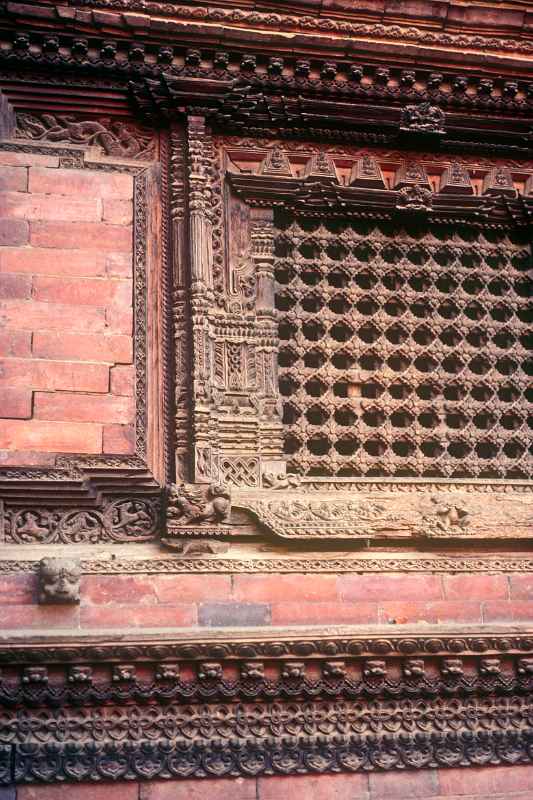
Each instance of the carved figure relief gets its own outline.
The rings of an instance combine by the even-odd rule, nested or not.
[[[147,160],[154,159],[156,152],[155,132],[132,123],[109,118],[91,119],[84,119],[72,114],[48,114],[34,115],[27,113],[18,113],[16,136],[36,141],[59,142],[68,142],[73,144],[98,146],[109,156]]]

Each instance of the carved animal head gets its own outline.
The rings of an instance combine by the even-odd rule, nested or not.
[[[39,587],[39,598],[41,603],[78,603],[80,599],[80,582],[81,572],[78,560],[59,558],[47,558],[40,561]]]

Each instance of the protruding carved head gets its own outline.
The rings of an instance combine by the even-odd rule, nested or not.
[[[39,599],[41,603],[78,603],[80,599],[80,581],[81,573],[79,561],[73,559],[59,558],[45,558],[40,561],[39,588]]]

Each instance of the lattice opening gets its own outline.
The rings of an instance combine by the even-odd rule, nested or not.
[[[531,477],[531,420],[526,413],[531,338],[528,334],[531,256],[529,244],[520,233],[441,225],[428,228],[381,223],[289,218],[280,213],[277,220],[276,263],[276,305],[279,321],[280,349],[279,359],[280,389],[284,405],[285,447],[290,471],[317,476]]]

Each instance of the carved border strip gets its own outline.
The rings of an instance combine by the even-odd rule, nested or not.
[[[270,28],[281,28],[285,30],[301,30],[307,33],[317,31],[332,34],[344,33],[348,36],[362,36],[371,38],[392,37],[418,44],[431,45],[440,44],[447,48],[451,47],[470,50],[474,47],[482,47],[488,50],[503,50],[508,52],[529,53],[533,52],[533,45],[528,39],[500,39],[490,36],[484,36],[481,30],[478,35],[463,33],[458,34],[418,28],[413,25],[406,27],[400,24],[360,23],[308,15],[290,15],[271,12],[267,13],[240,8],[236,9],[217,8],[212,6],[183,6],[146,0],[128,0],[128,10],[186,19],[232,23],[243,25],[264,25]],[[86,7],[124,9],[121,0],[73,0],[72,5]]]
[[[242,739],[235,737],[224,743],[204,739],[155,742],[149,741],[117,743],[112,740],[103,743],[47,745],[36,743],[3,747],[0,751],[0,784],[62,781],[143,780],[189,778],[217,778],[242,776],[318,774],[345,771],[408,769],[529,763],[533,760],[533,746],[531,734],[528,730],[488,731],[470,731],[463,723],[459,732],[403,734],[396,736],[385,731],[377,735],[371,734],[367,736],[330,734],[272,737],[262,740]],[[307,710],[312,714],[315,704]],[[10,770],[11,758],[15,767]]]
[[[27,632],[5,631],[0,646],[0,663],[13,665],[28,663],[105,663],[111,661],[157,662],[176,659],[191,661],[207,659],[290,658],[335,658],[359,656],[402,657],[450,655],[470,656],[496,654],[523,654],[533,651],[533,626],[525,624],[507,625],[488,624],[473,626],[424,625],[422,631],[420,625],[383,626],[365,626],[363,631],[356,625],[308,626],[257,628],[170,629],[149,629],[138,632],[131,629],[107,629],[98,635],[90,632],[67,637],[56,634],[35,634],[28,640]]]
[[[400,24],[360,23],[309,15],[288,15],[274,12],[266,13],[243,8],[232,9],[210,6],[191,7],[147,0],[128,0],[128,10],[197,21],[209,21],[244,25],[264,25],[270,29],[299,30],[308,33],[315,31],[330,34],[344,34],[350,37],[361,36],[376,39],[384,37],[413,42],[418,45],[442,45],[447,48],[451,47],[470,50],[476,47],[513,53],[532,53],[533,45],[528,39],[518,39],[497,38],[480,32],[476,35],[465,33],[458,34],[434,30],[421,29],[413,25],[407,27]],[[123,10],[122,0],[72,0],[73,6],[114,9]]]
[[[367,558],[359,557],[290,557],[265,558],[260,556],[247,558],[229,558],[214,557],[110,559],[81,558],[81,569],[83,574],[195,574],[270,573],[385,573],[390,572],[463,574],[478,573],[533,573],[533,558],[501,556],[486,557],[468,556],[453,557],[439,556],[416,556],[404,558],[384,557]],[[0,561],[0,574],[5,575],[39,571],[39,560],[21,560],[5,559]]]
[[[429,627],[422,634],[416,625],[402,632],[373,629],[363,634],[355,626],[330,628],[272,629],[255,634],[228,629],[184,634],[125,635],[116,631],[76,639],[40,636],[23,645],[21,638],[4,641],[0,648],[0,662],[9,667],[0,686],[0,784],[113,779],[135,779],[244,776],[477,765],[527,763],[533,759],[530,699],[533,686],[533,629],[521,625],[506,633],[502,629]],[[54,665],[54,682],[49,685],[48,665]],[[137,664],[143,668],[143,679],[137,679]]]

